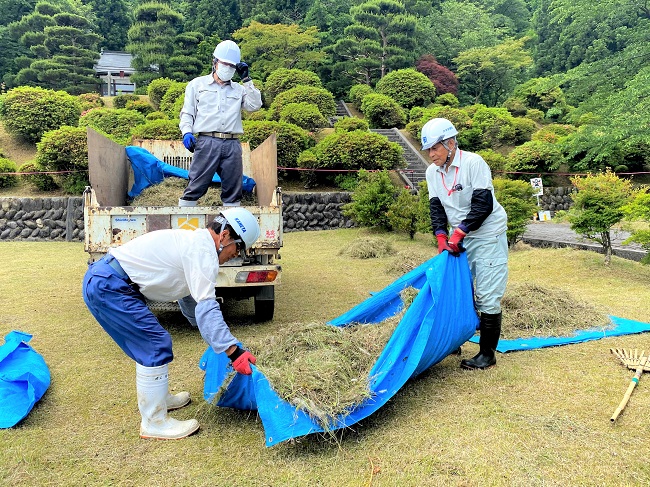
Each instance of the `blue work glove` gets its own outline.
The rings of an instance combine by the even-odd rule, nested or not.
[[[455,253],[460,253],[466,251],[462,244],[462,240],[466,237],[466,233],[459,228],[456,228],[453,233],[449,239],[448,244],[449,248]]]
[[[248,81],[250,80],[249,75],[249,67],[245,62],[241,62],[236,65],[236,71],[237,73],[240,77],[242,81]]]
[[[196,143],[196,139],[192,133],[185,133],[183,137],[183,143],[186,149],[191,152],[193,153],[195,148]]]

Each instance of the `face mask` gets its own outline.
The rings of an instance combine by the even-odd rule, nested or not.
[[[218,63],[216,73],[219,78],[223,81],[227,81],[231,80],[236,70],[235,67],[230,67],[224,64]]]

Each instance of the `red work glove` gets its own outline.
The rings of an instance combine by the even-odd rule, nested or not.
[[[456,228],[452,235],[449,239],[448,244],[452,252],[457,254],[466,251],[462,244],[462,241],[466,235],[460,228]]]
[[[439,254],[446,250],[453,254],[453,250],[449,247],[447,239],[447,235],[443,233],[437,233],[436,236],[438,242],[438,246]]]
[[[248,350],[243,350],[238,346],[235,351],[228,356],[232,363],[234,369],[239,373],[246,375],[251,375],[252,371],[250,365],[256,363],[256,359]]]

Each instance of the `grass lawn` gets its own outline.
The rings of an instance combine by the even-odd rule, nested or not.
[[[190,390],[194,399],[190,406],[171,414],[178,419],[199,418],[202,427],[198,434],[180,441],[152,441],[140,440],[133,365],[88,313],[79,292],[87,258],[81,243],[1,242],[0,253],[0,334],[16,328],[34,335],[31,345],[44,356],[52,375],[52,385],[27,418],[16,427],[0,431],[0,485],[54,485],[359,486],[649,485],[650,467],[647,456],[650,427],[650,376],[642,378],[625,411],[614,426],[608,421],[633,376],[610,354],[609,347],[650,349],[649,334],[611,338],[577,345],[499,355],[496,368],[475,372],[459,370],[459,361],[476,353],[477,345],[465,344],[462,357],[450,356],[407,384],[390,402],[375,414],[334,440],[312,436],[265,449],[263,427],[255,413],[210,408],[202,399],[203,377],[196,364],[206,347],[198,332],[174,314],[163,319],[174,340],[175,359],[170,366],[170,385],[173,390]],[[384,272],[396,257],[362,260],[338,255],[339,250],[367,231],[356,229],[286,234],[282,252],[283,282],[276,294],[276,320],[260,325],[251,322],[252,301],[226,305],[225,313],[235,335],[245,343],[247,338],[267,334],[287,323],[326,320],[335,317],[398,277]],[[568,249],[523,249],[511,253],[510,282],[530,281],[545,286],[558,286],[606,308],[613,315],[650,322],[650,267],[613,257],[608,269],[598,253]],[[401,236],[385,235],[397,249],[428,255],[434,251],[430,237],[420,237],[412,242]]]

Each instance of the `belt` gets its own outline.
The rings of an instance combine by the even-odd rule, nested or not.
[[[228,133],[216,132],[199,132],[200,137],[201,136],[207,136],[216,138],[227,139],[238,139],[239,135],[237,134]]]
[[[99,260],[102,261],[114,269],[116,273],[130,285],[137,290],[140,287],[135,283],[134,283],[128,275],[123,269],[118,261],[110,254],[107,254]]]

